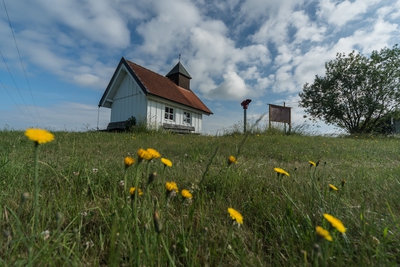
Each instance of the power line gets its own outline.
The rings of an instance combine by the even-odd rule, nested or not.
[[[26,116],[22,111],[19,106],[14,100],[10,93],[8,91],[6,87],[0,79],[0,82],[6,91],[7,93],[10,97],[21,113],[25,118],[28,122],[29,120]]]
[[[12,79],[16,89],[21,97],[28,112],[33,119],[35,123],[36,124],[37,124],[35,119],[33,115],[31,113],[19,89],[11,72],[7,64],[3,55],[0,50],[0,54],[7,69]],[[7,92],[10,96],[14,103],[16,104],[16,103],[6,88],[6,86],[2,83],[4,88],[5,88]],[[25,115],[24,113],[23,113],[25,117],[28,121],[30,121]],[[22,112],[22,111],[17,104],[18,109]]]
[[[43,122],[39,113],[38,110],[31,88],[30,84],[28,80],[26,72],[22,59],[17,42],[15,36],[11,23],[8,12],[5,2],[5,0],[3,0],[3,3],[7,17],[9,23],[10,29],[12,33],[14,41],[19,57],[20,61],[24,74],[29,90],[38,116],[42,125],[44,126]],[[36,124],[36,120],[35,119],[30,112],[29,112],[33,118]],[[20,92],[22,100],[23,98]],[[12,73],[9,70],[10,74]],[[26,106],[25,102],[24,100],[24,103]],[[26,108],[29,110],[28,107]]]

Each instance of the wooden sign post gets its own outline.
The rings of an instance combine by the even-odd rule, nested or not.
[[[244,111],[244,133],[246,133],[247,118],[247,114],[246,113],[249,103],[250,105],[251,99],[247,99],[243,101],[242,100],[241,106],[243,107]]]
[[[291,131],[291,107],[282,106],[270,104],[268,104],[269,106],[269,128],[271,127],[271,123],[272,121],[277,122],[287,123],[289,126],[289,134]],[[286,123],[285,125],[285,133],[286,131]]]

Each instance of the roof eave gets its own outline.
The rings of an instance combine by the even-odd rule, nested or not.
[[[98,107],[106,107],[105,102],[107,101],[107,97],[115,80],[116,80],[117,76],[122,65],[123,65],[130,75],[133,77],[140,87],[142,89],[143,93],[147,95],[149,91],[143,84],[138,77],[134,72],[127,62],[124,57],[122,57],[109,83],[104,92],[102,97],[99,102]]]
[[[109,82],[99,102],[98,106],[100,107],[104,106],[105,102],[106,102],[106,98],[116,77],[119,70],[124,60],[123,56],[114,72],[112,77]]]
[[[154,94],[150,92],[149,91],[149,95],[162,99],[170,101],[189,108],[194,109],[201,112],[203,114],[207,115],[211,115],[214,114],[210,111],[208,111],[191,106],[174,100],[161,96],[157,95],[158,94]]]

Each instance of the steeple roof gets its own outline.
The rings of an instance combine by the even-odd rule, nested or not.
[[[174,74],[179,74],[183,75],[188,78],[191,79],[193,78],[190,75],[181,63],[182,62],[178,62],[173,68],[166,76],[167,77]]]

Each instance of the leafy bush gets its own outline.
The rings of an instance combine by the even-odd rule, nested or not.
[[[136,118],[133,116],[132,116],[129,118],[128,119],[125,126],[125,131],[129,131],[127,132],[133,131],[133,128],[136,126],[137,122]]]

